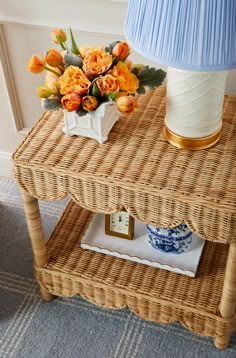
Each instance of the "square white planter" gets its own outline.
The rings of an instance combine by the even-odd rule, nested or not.
[[[76,112],[70,112],[64,111],[64,123],[63,132],[67,135],[79,135],[87,137],[96,139],[99,143],[103,143],[108,139],[108,135],[114,124],[120,117],[120,113],[118,112],[116,104],[111,102],[104,102],[94,111],[91,112],[82,117],[78,116]]]

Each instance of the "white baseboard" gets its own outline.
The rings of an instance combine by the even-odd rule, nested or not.
[[[0,151],[0,177],[6,177],[11,178],[13,177],[12,172],[12,166],[11,157],[12,153]]]

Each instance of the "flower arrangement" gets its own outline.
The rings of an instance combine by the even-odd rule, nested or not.
[[[40,73],[46,70],[45,84],[38,87],[38,97],[43,98],[43,107],[48,110],[54,110],[63,109],[68,112],[76,111],[79,117],[97,109],[101,103],[112,101],[117,103],[117,107],[120,112],[124,114],[132,113],[139,105],[134,97],[136,93],[141,94],[145,93],[145,86],[153,89],[161,84],[165,77],[166,73],[160,69],[151,68],[140,64],[136,65],[128,58],[131,52],[129,45],[125,42],[116,41],[106,46],[77,46],[72,30],[70,28],[70,35],[71,49],[67,44],[67,35],[63,30],[58,29],[51,32],[53,42],[61,47],[60,51],[54,48],[50,48],[44,57],[33,55],[29,61],[27,67],[30,72],[35,73]]]

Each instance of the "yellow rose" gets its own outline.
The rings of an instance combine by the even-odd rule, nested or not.
[[[95,51],[90,52],[86,55],[85,55],[83,63],[83,69],[85,73],[89,78],[93,78],[107,71],[111,67],[112,63],[112,55],[103,51],[99,50],[95,50]]]
[[[138,108],[138,104],[136,100],[132,97],[128,96],[121,96],[117,101],[117,107],[120,112],[124,114],[129,114],[133,112],[134,112],[135,109]]]
[[[98,106],[98,101],[96,97],[89,95],[82,97],[82,105],[83,109],[90,112],[91,111],[95,110]]]
[[[109,74],[99,78],[98,79],[96,82],[99,92],[101,96],[105,96],[111,93],[115,92],[119,90],[119,83],[118,79]]]
[[[119,82],[120,90],[123,91],[127,92],[129,94],[134,94],[138,88],[139,86],[139,81],[137,77],[132,73],[129,70],[127,66],[124,62],[119,61],[117,65],[110,71],[109,72],[111,75],[117,78]]]
[[[78,93],[74,92],[70,93],[69,93],[62,97],[61,102],[65,110],[69,112],[75,111],[80,108],[81,102],[81,97]]]
[[[61,94],[66,94],[75,91],[82,96],[86,95],[88,92],[91,85],[91,83],[87,77],[85,75],[81,69],[75,66],[69,66],[65,71],[64,73],[59,79],[60,90]]]

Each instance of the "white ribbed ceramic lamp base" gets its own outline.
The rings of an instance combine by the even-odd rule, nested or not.
[[[168,140],[172,136],[172,145],[175,137],[180,139],[177,146],[181,147],[180,143],[182,139],[193,139],[195,145],[191,148],[186,149],[200,149],[214,145],[219,140],[222,123],[222,112],[226,80],[227,76],[227,71],[215,72],[205,72],[181,70],[169,67],[167,71],[167,98],[166,117],[165,122],[166,130],[169,134]],[[206,138],[207,146],[201,146],[198,148],[196,144],[198,139],[203,139]]]

